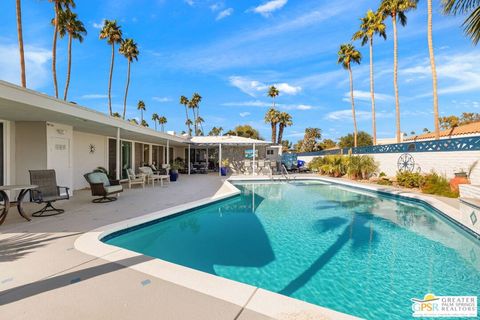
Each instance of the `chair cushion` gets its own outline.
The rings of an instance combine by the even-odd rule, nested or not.
[[[110,183],[108,178],[106,174],[101,172],[93,172],[89,174],[89,179],[91,183],[104,183],[102,184],[106,187],[110,186]]]
[[[123,191],[123,189],[122,185],[115,185],[111,186],[106,186],[105,189],[106,193],[109,194]]]

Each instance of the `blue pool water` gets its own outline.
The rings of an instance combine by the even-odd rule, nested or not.
[[[438,295],[478,295],[480,291],[480,243],[425,206],[377,194],[316,182],[299,181],[294,183],[272,183],[246,182],[236,183],[242,195],[224,200],[134,229],[112,235],[103,240],[107,243],[227,278],[246,283],[318,305],[369,319],[408,319],[412,315],[410,298],[421,298],[427,293]]]

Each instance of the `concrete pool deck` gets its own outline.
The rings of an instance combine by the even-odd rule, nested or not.
[[[76,192],[71,200],[58,203],[59,207],[67,209],[65,214],[47,218],[35,218],[30,222],[23,220],[13,207],[4,225],[0,226],[0,313],[3,319],[130,319],[134,318],[151,319],[241,319],[328,319],[351,318],[328,310],[322,310],[300,301],[293,307],[277,306],[279,295],[243,284],[237,288],[233,281],[209,275],[232,285],[222,299],[171,281],[138,270],[150,265],[155,259],[139,255],[127,255],[109,251],[110,256],[98,257],[81,252],[75,248],[75,243],[79,237],[92,230],[130,219],[134,219],[161,210],[212,197],[219,197],[233,192],[220,176],[213,175],[180,176],[180,180],[165,187],[127,189],[116,202],[105,204],[93,204],[88,190]],[[27,212],[34,211],[28,205]],[[456,209],[446,203],[451,209]]]

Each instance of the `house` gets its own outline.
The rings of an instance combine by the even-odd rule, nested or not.
[[[478,136],[480,133],[480,122],[475,122],[463,125],[462,125],[449,129],[440,131],[440,139],[445,139],[465,137]],[[404,142],[405,141],[433,140],[435,139],[435,132],[429,132],[418,135],[407,137],[404,138]]]
[[[136,125],[128,122],[76,104],[63,101],[41,93],[14,85],[0,80],[0,185],[29,183],[29,169],[56,169],[58,184],[70,187],[74,191],[88,186],[83,177],[84,173],[89,172],[98,167],[103,167],[119,179],[127,179],[126,168],[136,169],[145,164],[167,164],[178,158],[188,161],[197,158],[198,150],[211,150],[211,170],[218,170],[221,159],[221,149],[223,145],[225,152],[233,147],[237,156],[245,155],[245,150],[259,148],[262,157],[273,150],[281,149],[263,141],[238,137],[188,137],[159,132],[152,129]]]

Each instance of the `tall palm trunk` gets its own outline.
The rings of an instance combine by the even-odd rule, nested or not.
[[[143,122],[143,109],[141,109],[141,122]],[[129,65],[130,67],[130,62]]]
[[[279,125],[279,130],[277,143],[280,144],[282,143],[284,129],[285,127],[286,126],[281,123]]]
[[[73,35],[69,34],[68,45],[68,55],[67,74],[65,87],[64,94],[64,99],[66,102],[68,93],[70,79],[71,75],[71,59],[72,53],[71,55],[72,45],[72,36]]]
[[[112,114],[111,93],[112,80],[114,64],[115,54],[115,45],[116,44],[112,43],[112,51],[111,62],[109,78],[108,94],[109,112],[111,116]]]
[[[56,52],[58,33],[58,7],[59,5],[56,1],[54,4],[54,10],[55,14],[54,19],[54,33],[53,37],[52,54],[52,71],[53,81],[54,85],[55,97],[58,98],[58,88],[56,70]]]
[[[191,136],[191,128],[188,120],[189,120],[188,112],[188,108],[186,104],[185,106],[186,118],[187,127],[189,136]]]
[[[352,114],[354,129],[354,147],[357,147],[357,127],[356,118],[354,101],[353,86],[353,75],[350,66],[348,68],[349,73],[350,85],[351,104],[352,106]]]
[[[131,61],[129,60],[128,59],[127,77],[126,87],[125,91],[124,102],[123,115],[123,119],[125,119],[126,113],[126,107],[128,92],[130,80],[130,73]],[[143,120],[143,111],[142,113],[142,122]]]
[[[376,145],[376,118],[375,105],[374,84],[374,77],[373,56],[373,38],[370,38],[370,86],[371,94],[372,114],[372,127],[373,145]]]
[[[272,133],[271,140],[272,138],[272,143],[275,143],[276,139],[276,134],[277,124],[275,122],[271,122],[271,127]]]
[[[198,121],[197,123],[198,118],[195,111],[196,107],[193,107],[192,110],[193,115],[193,119],[194,125],[195,135],[198,135]]]
[[[164,132],[164,125],[162,122],[161,127],[162,132]]]
[[[437,77],[435,61],[433,44],[432,25],[432,0],[427,0],[428,14],[428,45],[430,60],[432,74],[433,96],[434,120],[435,135],[435,139],[438,140],[440,135],[439,120],[438,102],[437,83]]]
[[[22,87],[26,88],[26,73],[25,68],[24,47],[23,40],[22,21],[21,4],[21,0],[16,0],[16,7],[17,29],[18,38],[19,52],[20,59],[21,75],[21,83]]]
[[[400,107],[398,87],[398,44],[397,31],[396,14],[395,11],[392,15],[392,22],[394,38],[394,75],[393,73],[394,79],[395,104],[396,116],[396,137],[397,143],[400,143],[401,139],[400,111]]]
[[[158,121],[154,120],[155,131],[157,131],[157,122]]]

